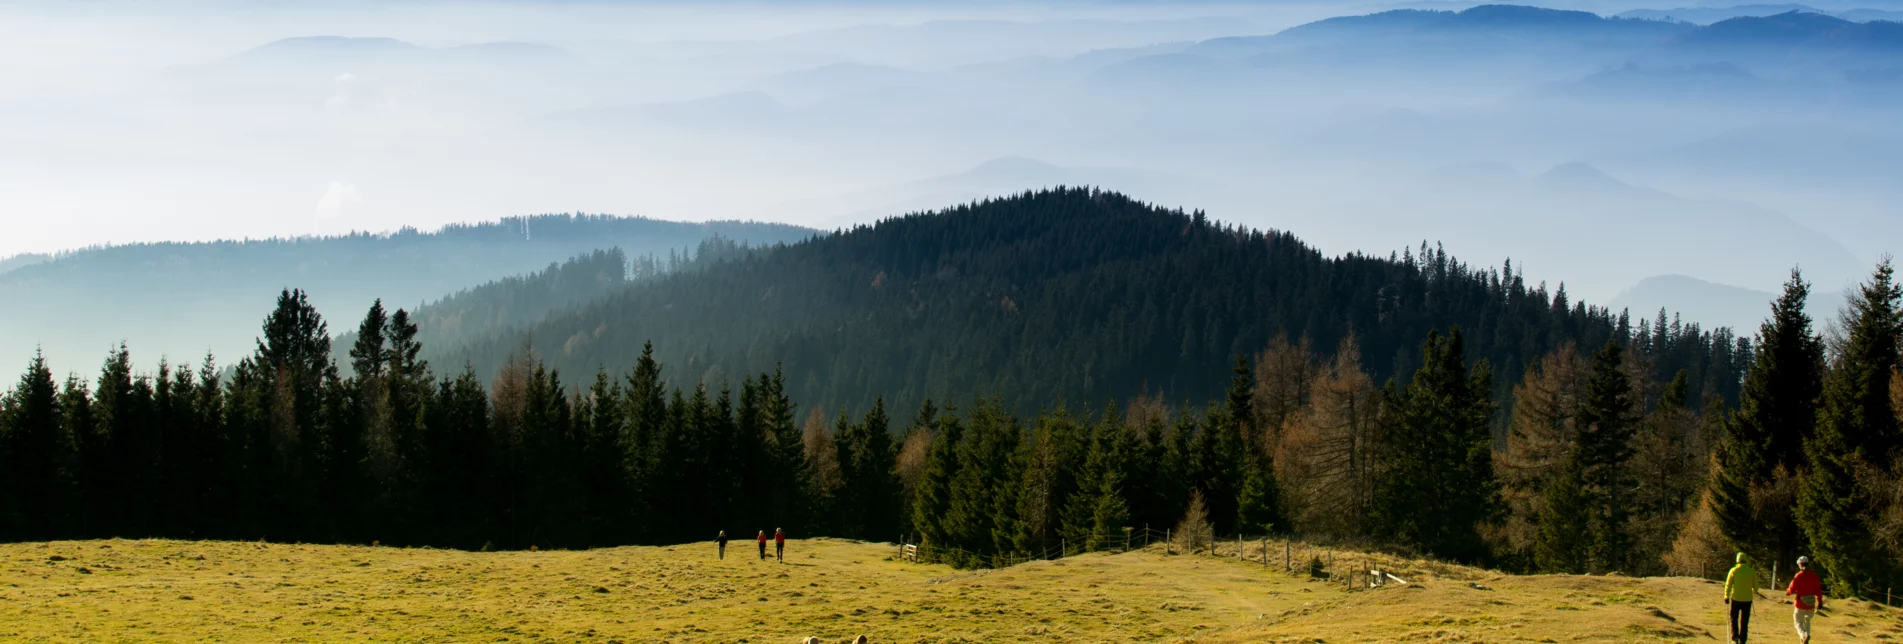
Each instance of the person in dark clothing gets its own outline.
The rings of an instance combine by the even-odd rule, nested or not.
[[[767,537],[764,531],[760,531],[757,536],[756,539],[758,546],[760,560],[764,561],[766,552]]]
[[[774,536],[775,546],[776,560],[783,564],[784,559],[785,537],[783,530],[777,528]]]
[[[719,560],[720,559],[724,560],[724,554],[729,540],[724,530],[719,532],[717,539]]]

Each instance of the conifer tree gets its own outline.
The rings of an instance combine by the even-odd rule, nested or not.
[[[1633,455],[1632,440],[1635,433],[1631,384],[1622,368],[1623,348],[1614,340],[1595,354],[1585,396],[1580,409],[1580,423],[1574,457],[1590,513],[1591,567],[1600,572],[1625,570],[1630,561],[1631,545],[1628,523],[1630,516],[1628,493],[1630,482],[1629,462]]]
[[[63,431],[60,393],[41,353],[37,351],[16,386],[0,407],[0,480],[4,480],[4,490],[0,490],[0,533],[12,540],[52,539],[60,536],[55,528],[58,513],[63,512],[67,486],[66,469],[69,456]]]
[[[1903,296],[1896,284],[1891,263],[1886,258],[1869,281],[1852,294],[1842,321],[1843,343],[1825,381],[1815,433],[1807,445],[1810,464],[1803,477],[1798,496],[1798,519],[1835,594],[1849,597],[1895,574],[1900,564],[1880,557],[1871,544],[1871,491],[1856,484],[1858,471],[1889,466],[1900,442],[1898,417],[1890,402],[1891,380],[1898,366],[1903,320],[1898,308]]]
[[[1771,304],[1771,315],[1760,328],[1756,350],[1740,391],[1739,406],[1716,450],[1719,465],[1710,480],[1714,517],[1721,532],[1739,549],[1779,561],[1792,559],[1803,547],[1804,536],[1798,528],[1792,507],[1759,507],[1764,500],[1780,497],[1763,493],[1807,469],[1807,445],[1817,423],[1819,398],[1825,377],[1823,340],[1812,331],[1812,320],[1804,311],[1810,288],[1795,268],[1780,297]],[[1753,502],[1754,489],[1759,502]]]
[[[1583,574],[1589,571],[1593,556],[1596,516],[1586,490],[1585,463],[1575,450],[1569,456],[1557,476],[1546,484],[1538,516],[1538,538],[1534,550],[1534,561],[1540,570],[1554,573]]]
[[[1491,374],[1484,360],[1470,369],[1466,364],[1463,335],[1457,327],[1445,337],[1431,331],[1422,348],[1422,365],[1405,388],[1390,384],[1384,416],[1384,473],[1375,498],[1373,523],[1377,534],[1442,557],[1473,562],[1488,555],[1478,527],[1496,516],[1498,509],[1497,486],[1492,467],[1490,419],[1493,412]]]

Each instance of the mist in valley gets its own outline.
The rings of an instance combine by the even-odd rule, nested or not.
[[[255,328],[275,289],[215,309],[157,299],[128,312],[112,280],[62,281],[95,245],[375,233],[552,212],[609,213],[688,221],[757,220],[830,230],[1028,189],[1086,184],[1252,228],[1288,230],[1328,254],[1418,252],[1424,242],[1478,266],[1505,264],[1587,302],[1753,331],[1771,292],[1798,266],[1825,296],[1850,286],[1903,238],[1903,120],[1903,31],[1884,2],[1672,15],[1673,7],[1609,3],[1532,8],[1443,3],[921,3],[769,4],[556,2],[335,4],[102,2],[0,7],[0,259],[0,347],[18,360],[42,344],[61,369],[84,370],[127,332],[63,325],[43,308],[59,301],[72,315],[110,319],[216,316],[223,328]],[[248,351],[187,332],[146,334],[132,348],[142,362]],[[470,271],[428,285],[442,295],[586,252],[564,244],[519,257],[507,270]],[[327,314],[350,321],[379,294],[376,281],[324,295]],[[286,268],[260,258],[255,277],[290,287],[322,263]],[[163,279],[170,264],[97,262]],[[399,294],[404,304],[430,299],[419,286]],[[809,233],[791,231],[758,242],[792,241]]]

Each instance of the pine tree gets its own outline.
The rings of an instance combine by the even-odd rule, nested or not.
[[[1740,550],[1748,551],[1761,560],[1791,560],[1805,546],[1791,507],[1760,507],[1752,501],[1754,489],[1759,499],[1776,498],[1761,491],[1781,486],[1779,481],[1800,475],[1808,466],[1804,456],[1817,423],[1819,398],[1825,377],[1823,340],[1812,332],[1812,321],[1804,311],[1810,288],[1795,269],[1781,296],[1772,304],[1771,315],[1761,327],[1756,350],[1740,391],[1740,404],[1716,450],[1719,465],[1710,480],[1714,516],[1721,532]]]
[[[1825,381],[1815,433],[1806,445],[1810,464],[1802,480],[1798,497],[1798,519],[1835,594],[1846,597],[1866,590],[1897,571],[1898,564],[1878,556],[1871,545],[1871,491],[1856,485],[1856,472],[1889,465],[1900,441],[1897,415],[1890,402],[1891,380],[1898,365],[1903,322],[1898,309],[1903,296],[1894,280],[1892,264],[1886,259],[1871,278],[1852,295],[1842,322],[1844,341]]]
[[[950,536],[944,521],[950,506],[952,477],[958,466],[957,458],[963,438],[962,424],[955,415],[948,414],[934,419],[934,433],[924,469],[914,495],[912,524],[919,535],[920,542],[930,545],[946,543]]]
[[[1574,457],[1590,512],[1589,528],[1592,536],[1591,567],[1600,572],[1625,570],[1630,562],[1631,544],[1628,523],[1630,516],[1628,493],[1631,483],[1629,464],[1633,454],[1632,440],[1635,433],[1631,384],[1622,368],[1623,348],[1614,340],[1595,354],[1584,400],[1580,409],[1580,423]]]
[[[1431,331],[1422,348],[1422,365],[1404,389],[1390,385],[1384,417],[1384,473],[1376,497],[1373,521],[1376,534],[1439,556],[1470,562],[1488,555],[1478,527],[1498,515],[1497,485],[1492,466],[1490,418],[1493,412],[1491,374],[1484,360],[1470,369],[1466,364],[1463,335],[1456,327],[1445,338]]]
[[[0,490],[0,532],[10,540],[42,540],[60,537],[59,515],[64,512],[65,493],[68,488],[66,468],[69,461],[68,442],[63,434],[60,393],[41,353],[36,352],[25,373],[0,407],[0,475],[4,475],[4,490]]]
[[[1595,544],[1595,524],[1601,520],[1588,496],[1584,462],[1576,451],[1566,461],[1559,474],[1545,485],[1538,516],[1538,537],[1534,550],[1534,561],[1540,570],[1553,573],[1584,574],[1591,569]]]

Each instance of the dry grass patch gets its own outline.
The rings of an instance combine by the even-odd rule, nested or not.
[[[875,642],[1412,642],[1669,641],[1704,639],[1723,627],[1716,586],[1693,580],[1506,576],[1434,563],[1405,567],[1416,587],[1357,591],[1228,559],[1166,555],[1154,550],[1116,555],[1095,554],[992,571],[966,571],[892,561],[892,546],[820,539],[789,542],[787,563],[759,562],[744,547],[717,561],[711,544],[566,552],[475,553],[443,550],[168,541],[92,541],[0,545],[0,640],[60,642],[791,642],[811,634],[833,643],[864,633]],[[1823,636],[1903,642],[1900,612],[1846,603],[1818,623]],[[1765,603],[1759,629],[1785,629],[1784,608]]]

